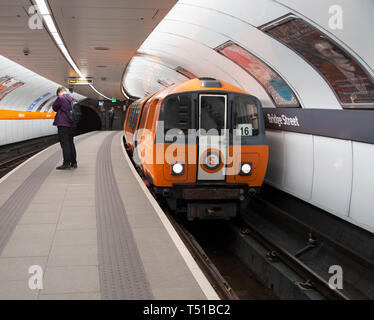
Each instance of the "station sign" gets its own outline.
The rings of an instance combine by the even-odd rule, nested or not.
[[[93,84],[93,79],[91,78],[68,78],[68,84],[71,85],[88,85]]]

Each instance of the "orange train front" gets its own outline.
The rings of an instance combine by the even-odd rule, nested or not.
[[[188,219],[233,218],[239,209],[247,206],[251,196],[260,190],[267,169],[268,155],[261,104],[258,99],[242,90],[227,83],[210,78],[199,78],[176,84],[158,92],[147,98],[135,101],[128,109],[124,125],[124,138],[126,147],[134,161],[157,195],[164,198],[168,203],[172,210],[186,212]]]

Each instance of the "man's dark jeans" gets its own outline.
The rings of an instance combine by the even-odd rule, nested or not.
[[[74,134],[75,128],[72,127],[58,126],[58,133],[59,139],[63,153],[63,164],[66,165],[75,164],[76,162],[76,152],[74,142]]]

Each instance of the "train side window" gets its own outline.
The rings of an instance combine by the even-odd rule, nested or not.
[[[136,119],[135,121],[136,117],[136,112],[137,106],[138,105],[134,106],[132,114],[132,131],[134,131],[136,123],[135,124]]]
[[[129,118],[129,126],[132,131],[132,121],[133,107],[130,109]]]
[[[142,104],[138,103],[131,108],[130,117],[130,127],[133,133],[135,130],[136,126],[139,112],[140,106]]]
[[[136,106],[134,105],[131,109],[130,116],[130,120],[129,118],[130,123],[130,127],[133,133],[134,129],[134,113]]]
[[[191,127],[191,118],[192,100],[192,96],[189,94],[182,94],[170,97],[169,97],[164,105],[163,109],[164,117],[164,123],[165,133],[172,129],[176,129],[183,132],[185,135]]]
[[[151,103],[150,102],[152,101],[148,101],[143,107],[142,113],[141,114],[141,118],[139,124],[139,129],[145,128],[145,124],[147,119],[150,108]]]
[[[254,136],[259,134],[259,125],[257,105],[254,99],[253,100],[250,96],[241,96],[235,96],[233,100],[232,110],[233,128],[235,135],[244,136]]]

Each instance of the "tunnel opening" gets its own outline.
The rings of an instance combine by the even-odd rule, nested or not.
[[[76,131],[76,135],[98,130],[101,130],[102,126],[102,122],[98,113],[91,107],[81,105],[82,116],[81,120],[77,126]]]

